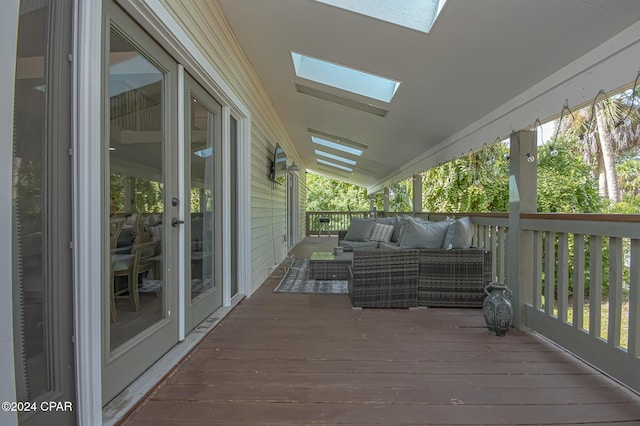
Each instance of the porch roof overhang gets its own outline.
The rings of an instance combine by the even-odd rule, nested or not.
[[[231,28],[267,91],[291,138],[296,162],[308,170],[366,187],[371,192],[491,143],[515,130],[529,127],[538,119],[544,121],[558,115],[566,101],[572,107],[588,103],[600,89],[613,90],[632,82],[640,65],[640,4],[632,0],[547,0],[535,2],[524,0],[448,0],[431,31],[427,34],[354,13],[316,1],[272,0],[268,2],[249,0],[217,0]],[[347,92],[296,76],[291,52],[298,53],[392,79],[401,83],[393,99],[388,103]],[[361,143],[367,147],[350,174],[318,164],[310,129]]]

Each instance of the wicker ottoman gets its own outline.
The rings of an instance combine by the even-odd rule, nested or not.
[[[352,253],[343,253],[337,256],[332,252],[314,252],[309,260],[309,279],[324,280],[347,280],[349,275],[348,268],[352,261]]]

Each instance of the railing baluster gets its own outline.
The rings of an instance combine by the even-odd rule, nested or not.
[[[506,259],[505,246],[506,239],[505,234],[505,228],[499,226],[498,231],[498,245],[500,249],[498,253],[497,265],[497,269],[498,281],[504,283],[506,275],[505,274],[505,263]]]
[[[558,287],[558,320],[567,321],[568,317],[567,313],[568,303],[568,234],[563,232],[558,234],[558,271],[557,275]]]
[[[492,278],[494,281],[498,280],[497,271],[498,258],[499,252],[497,242],[497,226],[489,226],[489,248],[492,252],[491,269],[492,267]]]
[[[640,328],[638,324],[640,321],[640,240],[636,239],[631,239],[630,258],[630,278],[629,301],[629,326],[628,351],[631,355],[640,356]]]
[[[622,266],[623,262],[622,245],[622,238],[616,237],[609,237],[609,293],[609,307],[608,340],[609,344],[616,346],[620,346],[621,317],[622,301]]]
[[[491,243],[494,241],[493,237],[492,226],[483,226],[482,229],[482,246],[485,247],[489,247],[492,251],[494,247],[491,247]]]
[[[533,248],[534,253],[533,268],[533,307],[537,310],[541,310],[542,284],[542,233],[538,231],[534,231],[533,240],[534,247]]]
[[[589,334],[593,337],[601,337],[601,315],[602,293],[602,237],[598,235],[591,235],[589,240],[590,258],[590,286],[589,295],[590,307]]]
[[[555,234],[551,232],[545,232],[545,251],[544,255],[545,261],[545,303],[544,305],[546,314],[550,316],[554,316],[554,301],[555,279]]]
[[[585,273],[584,269],[585,265],[585,250],[584,235],[580,234],[574,234],[574,246],[573,297],[573,324],[576,329],[584,329],[584,306],[585,290],[584,286],[585,282]]]

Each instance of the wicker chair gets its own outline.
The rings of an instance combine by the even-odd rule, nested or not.
[[[354,307],[380,308],[405,308],[418,306],[418,250],[409,249],[405,250],[384,250],[380,249],[368,250],[355,249],[353,253],[353,262],[349,269],[349,293]]]

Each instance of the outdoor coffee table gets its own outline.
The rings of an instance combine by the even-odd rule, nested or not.
[[[353,256],[351,252],[341,254],[336,256],[333,252],[326,251],[324,252],[314,252],[309,260],[309,279],[324,280],[348,280],[348,267],[352,262]]]

